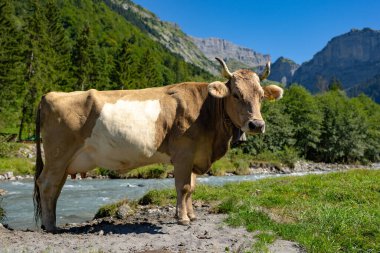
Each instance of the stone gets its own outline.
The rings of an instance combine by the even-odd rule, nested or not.
[[[11,171],[9,172],[7,172],[3,175],[7,178],[5,179],[9,179],[13,177],[14,177],[14,173]]]
[[[125,219],[129,216],[133,214],[134,214],[134,210],[127,204],[123,204],[123,205],[119,207],[116,213],[116,217],[119,219]]]
[[[6,177],[2,175],[0,175],[0,180],[6,180]]]
[[[8,192],[2,189],[0,189],[0,196],[3,196]]]

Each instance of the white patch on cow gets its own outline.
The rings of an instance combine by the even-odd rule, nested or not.
[[[76,161],[85,154],[90,155],[95,165],[117,170],[125,170],[153,161],[159,162],[163,159],[161,154],[157,153],[156,132],[156,123],[161,110],[159,100],[134,101],[124,100],[120,100],[113,104],[106,103],[103,107],[94,127],[91,136],[85,141],[85,145],[79,153]]]
[[[160,111],[160,104],[158,100],[136,101],[119,100],[114,104],[105,104],[102,110],[99,118],[95,126],[93,133],[99,132],[104,134],[111,139],[107,141],[112,141],[118,145],[131,144],[149,158],[156,151],[155,142],[155,135],[156,133],[155,124],[158,118]]]

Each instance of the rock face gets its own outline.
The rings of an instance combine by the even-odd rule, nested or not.
[[[170,22],[166,22],[161,20],[153,13],[136,4],[129,0],[110,0],[104,2],[115,10],[130,22],[146,33],[153,39],[159,42],[171,51],[183,57],[184,60],[210,72],[215,74],[219,74],[219,67],[215,63],[215,58],[211,61],[200,51],[191,38],[183,32],[177,24]]]
[[[304,63],[295,73],[293,78],[293,82],[297,82],[303,85],[313,92],[326,90],[331,79],[335,78],[340,81],[346,90],[356,86],[364,84],[369,81],[374,79],[375,76],[380,74],[380,31],[367,28],[361,30],[353,29],[347,33],[336,37],[329,41],[328,44],[309,61]]]
[[[270,59],[270,55],[258,53],[251,49],[239,46],[232,43],[226,40],[217,38],[199,38],[191,37],[196,46],[204,53],[206,57],[212,61],[217,57],[223,58],[232,70],[243,68],[253,68],[265,66],[265,65]]]
[[[288,84],[292,83],[293,76],[296,70],[298,69],[300,65],[289,59],[282,57],[280,57],[272,64],[271,69],[271,73],[268,79],[274,81],[280,82],[286,86]]]
[[[129,0],[105,0],[105,3],[141,30],[149,35],[150,37],[164,45],[167,49],[183,57],[185,61],[191,63],[216,75],[218,75],[220,71],[219,65],[215,61],[216,56],[224,59],[231,70],[242,68],[254,68],[263,69],[267,61],[270,61],[270,56],[261,54],[256,52],[251,49],[238,46],[226,40],[214,38],[202,39],[191,37],[184,33],[177,24],[170,22],[166,22],[161,20],[153,13],[136,4]]]

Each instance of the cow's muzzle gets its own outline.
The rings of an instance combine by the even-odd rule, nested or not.
[[[248,121],[248,128],[250,133],[264,133],[265,131],[265,122],[262,120],[252,120]]]

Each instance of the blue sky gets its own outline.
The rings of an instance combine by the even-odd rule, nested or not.
[[[272,55],[272,62],[280,56],[287,57],[299,63],[310,60],[314,54],[321,50],[331,38],[349,32],[351,28],[361,29],[367,27],[380,31],[380,1],[375,0],[265,0],[183,0],[132,0],[154,13],[162,20],[177,23],[185,33],[198,37],[216,37],[226,39],[236,44],[250,48],[258,52]]]

